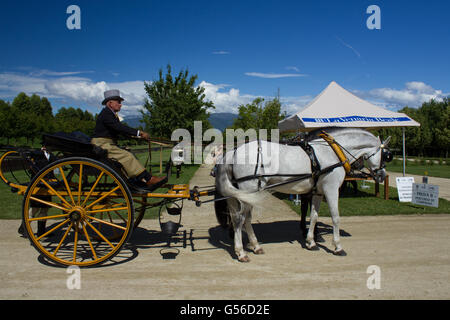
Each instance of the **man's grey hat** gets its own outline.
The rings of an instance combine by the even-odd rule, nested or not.
[[[120,95],[120,91],[116,89],[112,89],[114,90],[108,90],[104,92],[104,99],[102,103],[102,105],[104,105],[110,100],[117,100],[124,101],[124,100]]]

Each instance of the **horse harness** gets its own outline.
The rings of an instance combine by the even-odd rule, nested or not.
[[[260,144],[260,140],[258,140],[257,159],[255,167],[254,174],[235,179],[233,173],[232,183],[236,184],[240,182],[257,179],[258,181],[258,191],[270,189],[279,186],[312,178],[314,179],[314,185],[313,190],[315,190],[318,179],[321,175],[330,172],[339,167],[343,166],[347,174],[351,172],[351,166],[349,161],[342,150],[343,147],[335,141],[333,137],[324,131],[323,131],[318,135],[321,137],[327,142],[334,151],[340,161],[335,164],[323,169],[320,169],[320,164],[311,145],[304,141],[295,144],[298,145],[303,149],[310,159],[311,163],[312,173],[308,174],[258,174],[258,168],[264,169],[262,158],[262,149]],[[271,177],[293,177],[293,179],[269,185],[261,189],[261,182],[263,178],[269,178]],[[236,152],[237,148],[233,150]]]

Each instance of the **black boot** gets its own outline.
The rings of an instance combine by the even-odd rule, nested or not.
[[[46,221],[38,221],[37,225],[38,227],[37,236],[40,237],[41,235],[45,233],[46,225]]]

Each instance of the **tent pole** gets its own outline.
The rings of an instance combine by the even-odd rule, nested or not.
[[[402,131],[403,147],[403,178],[405,175],[406,159],[405,142],[405,129],[406,128],[402,127]]]

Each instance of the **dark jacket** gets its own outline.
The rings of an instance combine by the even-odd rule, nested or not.
[[[114,112],[107,107],[105,107],[100,113],[97,118],[96,124],[93,136],[93,138],[111,138],[116,141],[120,135],[129,136],[137,136],[139,130],[134,129],[122,124]]]

